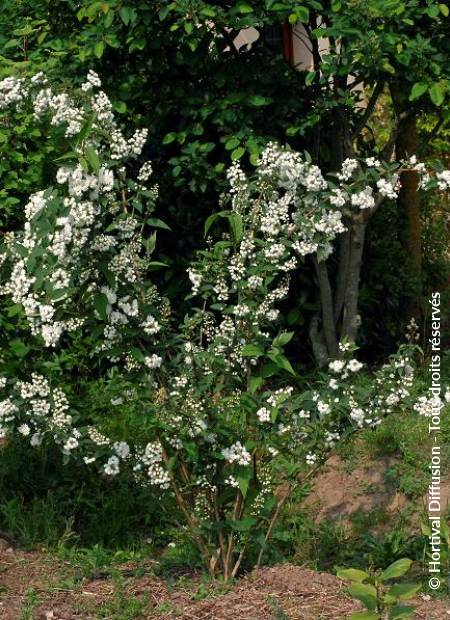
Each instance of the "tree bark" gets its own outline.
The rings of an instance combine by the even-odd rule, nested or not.
[[[335,327],[333,307],[333,297],[326,264],[324,261],[319,262],[315,256],[314,263],[318,279],[321,303],[322,323],[322,327],[325,341],[328,352],[328,356],[332,358],[338,357],[339,353],[338,341]]]
[[[417,294],[407,300],[405,311],[408,317],[413,316],[417,317],[420,313],[420,294],[422,275],[422,226],[419,187],[419,177],[416,171],[404,171],[401,176],[401,189],[397,201],[400,213],[404,216],[406,223],[406,232],[403,239],[404,250],[409,258],[411,274],[415,281],[417,288]],[[397,84],[392,86],[391,91],[395,109],[399,120],[395,148],[397,161],[406,159],[417,153],[419,145],[416,114],[410,111],[408,100],[404,93],[408,91]]]
[[[359,287],[365,236],[366,222],[355,220],[351,232],[349,261],[348,268],[348,274],[345,292],[345,298],[343,312],[343,322],[341,334],[341,340],[345,338],[348,342],[355,342],[361,321],[358,311]]]

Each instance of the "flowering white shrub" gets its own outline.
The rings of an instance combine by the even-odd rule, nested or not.
[[[347,160],[337,178],[325,179],[318,167],[296,153],[271,145],[263,153],[254,178],[248,178],[236,164],[229,171],[231,209],[212,215],[205,224],[207,234],[219,217],[228,220],[229,231],[207,245],[189,268],[194,308],[178,330],[170,322],[170,309],[148,277],[161,264],[151,258],[156,242],[155,232],[148,230],[159,222],[150,216],[158,189],[147,184],[152,172],[151,163],[140,160],[147,132],[139,130],[127,138],[121,131],[97,75],[90,72],[79,93],[55,93],[41,74],[31,79],[8,78],[0,83],[0,111],[29,107],[50,136],[54,132],[68,146],[55,175],[57,183],[31,196],[24,208],[24,229],[8,233],[0,246],[0,290],[21,333],[31,334],[30,347],[15,337],[9,341],[22,362],[8,364],[0,382],[0,436],[16,431],[35,447],[48,438],[60,447],[66,460],[78,458],[110,478],[123,472],[160,493],[171,493],[212,575],[220,572],[226,580],[236,574],[248,549],[258,541],[262,553],[288,493],[315,469],[343,436],[358,427],[379,425],[381,418],[409,400],[412,371],[412,353],[402,352],[378,372],[371,387],[358,380],[362,364],[352,356],[355,345],[342,342],[337,356],[313,388],[299,392],[294,371],[283,351],[293,333],[277,333],[278,304],[289,292],[289,273],[310,253],[321,263],[331,254],[333,240],[345,230],[345,213],[374,209],[381,198],[395,196],[399,186],[395,167],[370,158],[364,162]],[[447,182],[445,174],[437,181],[427,176],[425,184]]]

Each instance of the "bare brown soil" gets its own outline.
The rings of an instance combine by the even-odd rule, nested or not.
[[[99,618],[114,620],[127,620],[132,618],[146,620],[157,618],[163,620],[181,619],[188,620],[344,620],[359,606],[347,597],[342,582],[332,575],[316,572],[300,567],[286,564],[258,570],[240,580],[226,591],[201,584],[200,577],[190,576],[173,584],[151,575],[152,563],[147,566],[147,573],[139,577],[131,577],[133,565],[121,566],[122,579],[100,576],[96,578],[76,580],[76,568],[46,554],[18,552],[11,549],[0,551],[0,620],[95,620]],[[450,620],[450,601],[418,599],[415,620]],[[125,612],[116,612],[108,605],[117,600],[119,587],[119,595],[131,601],[147,597],[148,603],[140,615],[129,615]]]

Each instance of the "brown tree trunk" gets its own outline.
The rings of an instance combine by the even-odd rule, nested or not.
[[[420,315],[420,295],[422,272],[422,226],[419,187],[419,175],[414,171],[404,171],[401,176],[401,189],[397,200],[400,213],[404,216],[406,227],[403,243],[409,260],[409,266],[416,285],[417,294],[407,300],[405,311],[408,317]],[[417,153],[419,144],[416,115],[409,110],[408,102],[404,94],[408,90],[397,87],[392,88],[392,97],[399,120],[395,147],[397,160],[406,159]]]

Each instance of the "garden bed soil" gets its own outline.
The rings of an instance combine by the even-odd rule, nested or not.
[[[133,564],[118,566],[119,579],[100,574],[93,578],[80,578],[76,567],[45,553],[29,553],[9,549],[0,551],[0,620],[7,620],[88,620],[126,618],[146,620],[157,618],[161,620],[183,619],[188,620],[282,620],[346,620],[352,611],[360,609],[359,605],[347,597],[342,582],[334,576],[287,564],[262,568],[241,579],[227,590],[217,590],[201,581],[200,576],[188,575],[173,582],[151,575],[154,563],[141,567],[140,577],[132,577]],[[420,597],[415,601],[417,608],[414,618],[418,620],[450,620],[450,601]],[[137,615],[127,615],[123,612],[115,614],[113,605],[118,599],[118,587],[120,601],[147,600],[146,609]]]

